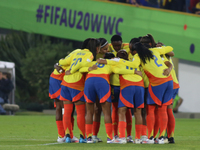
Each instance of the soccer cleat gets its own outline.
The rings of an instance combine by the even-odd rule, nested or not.
[[[127,142],[125,137],[123,138],[119,138],[115,140],[114,139],[114,143],[119,144],[126,144]]]
[[[169,142],[167,137],[165,137],[164,140],[164,144],[168,144]]]
[[[140,139],[135,139],[133,142],[133,143],[138,144],[142,144],[142,140]]]
[[[148,139],[146,135],[142,135],[144,136],[141,136],[141,141],[144,141]]]
[[[84,139],[81,137],[80,136],[79,143],[87,143],[87,139],[86,138]]]
[[[160,137],[155,140],[155,144],[165,144],[164,141],[164,137],[162,136]]]
[[[93,140],[92,137],[88,137],[87,139],[87,143],[94,143],[97,142]]]
[[[114,142],[115,139],[112,139],[112,140],[109,138],[107,138],[107,144],[115,143]]]
[[[92,138],[93,141],[99,142],[103,142],[101,139],[96,136],[93,135]]]
[[[79,143],[79,139],[77,137],[73,136],[73,138],[71,140],[72,143]]]
[[[65,135],[63,138],[58,136],[57,142],[60,143],[64,143],[66,139]]]
[[[119,138],[118,135],[115,135],[113,139],[115,139],[115,140]]]
[[[133,143],[134,142],[132,138],[132,136],[128,136],[127,139],[127,143]]]
[[[168,141],[170,144],[174,144],[175,142],[173,137],[169,137],[171,138],[168,138]]]
[[[143,141],[142,140],[142,144],[154,144],[154,140],[153,136],[151,137],[150,138]]]
[[[70,137],[66,137],[65,143],[66,142],[67,143],[71,143],[71,138]]]

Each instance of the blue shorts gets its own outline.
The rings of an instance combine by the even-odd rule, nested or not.
[[[62,85],[61,87],[60,100],[67,101],[67,100],[70,101],[75,102],[79,100],[85,102],[84,95],[83,91],[81,91],[67,87],[67,86]]]
[[[177,94],[178,94],[179,88],[175,89],[173,89],[173,98],[174,100]]]
[[[110,86],[107,81],[103,78],[99,77],[89,77],[85,82],[84,92],[84,96],[86,100],[87,103],[95,103],[96,100],[96,96],[98,96],[100,103],[104,103],[105,101],[110,102],[111,102],[111,90]]]
[[[156,104],[160,106],[163,105],[168,105],[172,104],[173,88],[173,81],[169,81],[167,82],[157,86],[151,86],[151,84],[149,84],[148,91],[147,104]]]
[[[138,86],[128,86],[121,90],[119,100],[118,107],[122,107],[135,108],[144,108],[144,87]]]
[[[52,77],[50,77],[49,82],[49,97],[52,99],[59,99],[60,98],[61,86],[61,82],[63,81],[59,80],[58,80]]]
[[[111,85],[111,94],[112,102],[118,102],[119,101],[120,87],[121,86],[117,86]]]

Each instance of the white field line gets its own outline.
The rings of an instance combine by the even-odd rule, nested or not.
[[[0,147],[22,147],[25,146],[23,147],[36,146],[46,146],[50,145],[63,144],[61,143],[55,142],[57,143],[48,143],[42,144],[28,145],[0,145]]]

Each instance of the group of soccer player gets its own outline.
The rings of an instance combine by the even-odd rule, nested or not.
[[[107,138],[107,143],[116,143],[123,144],[129,142],[137,144],[156,144],[175,143],[174,138],[175,120],[172,109],[173,100],[178,93],[179,85],[175,72],[171,57],[175,56],[174,55],[172,46],[165,46],[161,42],[156,43],[152,35],[148,34],[141,37],[131,39],[129,43],[123,43],[121,36],[113,34],[110,45],[107,40],[103,38],[96,39],[94,38],[89,38],[84,41],[81,49],[77,49],[73,51],[64,58],[59,60],[58,64],[54,65],[54,70],[50,76],[49,83],[49,94],[50,98],[55,100],[56,108],[56,121],[58,132],[58,137],[57,141],[61,143],[65,142],[68,143],[74,142],[78,143],[90,143],[103,142],[97,136],[100,127],[101,111],[103,111]],[[74,118],[73,119],[74,110],[76,110],[77,118],[77,124],[80,131],[80,139],[76,138],[73,134]],[[135,123],[135,138],[132,140],[132,120],[131,107],[134,111]],[[62,109],[64,106],[64,113],[62,116]],[[158,131],[160,133],[157,138]]]

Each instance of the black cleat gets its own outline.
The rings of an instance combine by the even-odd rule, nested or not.
[[[171,138],[168,138],[168,140],[170,144],[174,144],[175,142],[173,137],[169,137]]]

